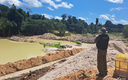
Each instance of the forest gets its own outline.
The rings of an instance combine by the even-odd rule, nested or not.
[[[121,33],[125,32],[124,29],[125,28],[126,30],[126,27],[124,27],[128,25],[117,24],[113,24],[111,21],[107,20],[104,25],[100,23],[98,18],[97,17],[95,23],[91,23],[89,24],[83,20],[79,19],[78,20],[75,16],[64,14],[62,14],[62,20],[51,18],[53,19],[49,19],[47,18],[43,15],[37,14],[32,14],[31,16],[31,10],[28,10],[26,13],[23,9],[19,8],[17,9],[15,5],[13,4],[11,8],[8,7],[4,5],[0,5],[0,36],[3,37],[8,37],[14,35],[24,35],[26,36],[39,35],[50,32],[50,33],[54,33],[54,30],[58,30],[60,32],[59,35],[60,36],[65,36],[65,31],[68,31],[75,34],[84,34],[89,33],[93,34],[98,33],[98,32],[101,27],[105,27],[107,29],[108,33]]]

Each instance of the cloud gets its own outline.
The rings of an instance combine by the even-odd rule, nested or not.
[[[53,11],[55,10],[50,7],[46,7],[52,11]]]
[[[107,14],[104,14],[106,15],[103,14],[99,16],[101,17],[98,17],[104,19],[109,20],[109,17],[107,17],[111,15]]]
[[[42,3],[48,3],[48,4],[56,9],[58,9],[60,7],[68,8],[72,8],[73,6],[74,5],[70,3],[69,5],[67,2],[61,2],[61,4],[55,4],[55,2],[51,0],[0,0],[0,3],[10,7],[13,5],[11,4],[14,4],[19,7],[42,7],[43,6]],[[53,9],[49,7],[46,7],[49,9],[53,11]],[[56,0],[55,1],[59,2],[62,0]]]
[[[93,13],[89,12],[90,15],[93,15]]]
[[[82,20],[87,20],[89,18],[77,17]]]
[[[112,16],[113,17],[115,17],[114,13]]]
[[[124,20],[116,21],[115,18],[111,18],[113,23],[117,24],[121,23],[119,24],[123,24],[128,25],[128,21]]]
[[[55,2],[50,0],[40,0],[44,3],[48,3],[51,7],[52,6],[56,9],[58,9],[58,7],[70,8],[73,7],[73,4],[68,4],[67,2],[63,2],[60,4],[55,4]]]
[[[36,0],[22,0],[22,2],[19,0],[0,0],[0,3],[10,7],[13,5],[11,4],[14,4],[19,7],[41,7],[42,5],[42,3],[40,1]]]
[[[110,11],[113,11],[118,10],[118,11],[122,10],[127,9],[126,7],[122,8],[123,7],[119,7],[117,8],[111,8]]]
[[[43,15],[47,18],[50,19],[54,16],[46,14],[45,14],[41,14]]]
[[[31,6],[34,7],[41,7],[42,5],[42,3],[37,0],[23,0],[23,2],[25,2]]]
[[[0,0],[0,3],[8,6],[12,6],[12,4],[16,4],[14,5],[19,6],[21,5],[21,2],[18,0]]]
[[[123,3],[123,0],[106,0],[113,3],[121,3],[119,4]]]
[[[63,18],[61,17],[55,16],[55,19],[57,19],[61,20]]]
[[[61,0],[54,0],[57,2],[61,2]]]

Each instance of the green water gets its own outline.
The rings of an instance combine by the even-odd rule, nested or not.
[[[5,39],[0,39],[0,64],[4,64],[9,62],[13,62],[24,59],[28,59],[32,57],[40,56],[44,56],[46,54],[43,52],[45,48],[43,48],[43,45],[40,45],[39,42],[47,43],[50,42],[50,43],[54,42],[69,43],[71,42],[63,41],[50,40],[42,39],[33,39],[33,40],[38,42],[36,43],[32,43],[22,42],[18,42]]]

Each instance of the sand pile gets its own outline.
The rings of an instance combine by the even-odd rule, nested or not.
[[[97,49],[95,45],[96,44],[94,44],[83,51],[77,54],[69,59],[65,62],[56,67],[56,68],[47,74],[37,80],[51,80],[61,77],[68,75],[66,74],[74,73],[76,71],[84,69],[90,69],[97,68]],[[113,41],[109,43],[109,46],[107,54],[108,54],[107,57],[107,62],[108,68],[111,68],[115,66],[115,58],[116,54],[122,53],[123,54],[128,53],[128,50],[124,43],[120,41]]]
[[[59,36],[57,36],[51,33],[46,33],[44,34],[39,36],[39,38],[46,39],[55,39]]]
[[[98,69],[90,69],[77,71],[77,72],[66,75],[66,76],[55,79],[56,80],[117,80],[117,77],[115,76],[112,77],[114,78],[109,79],[106,77],[109,76],[110,76],[114,74],[114,68],[109,68],[108,71],[108,75],[105,77],[103,78],[96,76],[97,70]],[[87,75],[92,75],[89,77],[84,77],[86,76],[81,73],[86,72]]]
[[[60,59],[69,57],[78,53],[84,49],[81,48],[76,48],[76,49],[61,51],[59,51],[55,53],[51,53],[47,54],[44,56],[33,57],[33,58],[21,60],[13,63],[8,63],[4,65],[0,65],[0,76],[1,76],[11,73],[25,69],[32,67],[33,67],[46,63]]]

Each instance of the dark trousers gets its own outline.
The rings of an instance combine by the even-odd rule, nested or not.
[[[106,58],[107,50],[104,50],[98,49],[97,62],[97,67],[99,71],[99,74],[102,75],[107,75],[107,65]]]

